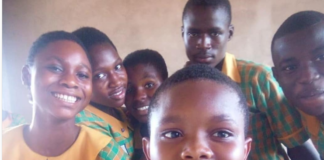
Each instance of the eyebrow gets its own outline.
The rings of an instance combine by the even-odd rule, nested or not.
[[[216,115],[211,118],[210,121],[214,122],[218,122],[229,121],[236,123],[230,116],[223,114],[219,115]]]
[[[182,121],[180,117],[176,116],[167,116],[163,118],[162,119],[160,123],[161,124],[175,123],[180,122]]]
[[[281,63],[290,63],[296,60],[294,59],[296,58],[285,58],[287,59],[283,59],[279,64],[279,66],[283,64]]]
[[[311,51],[313,53],[320,52],[318,51],[324,50],[324,45],[322,45],[318,47]]]
[[[63,60],[55,56],[51,56],[49,57],[45,60],[49,61],[53,59],[59,61],[60,63],[64,63]],[[90,68],[86,65],[82,63],[80,65],[85,68],[87,68],[90,72],[91,70],[91,68]]]

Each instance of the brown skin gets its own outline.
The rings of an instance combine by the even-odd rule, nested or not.
[[[139,122],[143,123],[147,123],[148,115],[148,109],[144,110],[139,110],[137,109],[146,106],[148,106],[154,94],[157,89],[161,84],[163,81],[161,76],[159,72],[154,66],[145,64],[139,64],[137,65],[132,67],[126,68],[127,73],[128,77],[128,88],[126,94],[125,104],[127,108],[127,109]]]
[[[24,128],[24,138],[28,146],[35,152],[44,156],[57,156],[62,154],[70,147],[71,147],[77,138],[81,127],[75,126],[75,115],[83,109],[90,101],[92,89],[91,81],[92,75],[90,64],[84,50],[75,42],[64,40],[60,40],[49,44],[36,55],[33,66],[24,66],[22,70],[22,79],[24,84],[27,85],[31,92],[33,99],[33,118],[29,127]],[[78,100],[74,103],[67,102],[54,97],[53,93],[58,93],[78,97]]]
[[[196,6],[188,9],[183,20],[182,32],[182,36],[185,44],[186,52],[189,61],[186,65],[198,63],[208,64],[209,66],[218,68],[220,71],[222,68],[222,63],[225,56],[227,43],[233,35],[234,31],[234,27],[230,24],[228,19],[227,14],[223,8],[203,7]]]
[[[91,57],[91,62],[93,70],[93,92],[91,101],[99,104],[111,107],[117,108],[121,107],[124,103],[125,96],[127,84],[127,75],[124,67],[122,63],[122,59],[119,56],[117,52],[113,47],[113,46],[108,43],[99,44],[95,45],[90,48],[89,53]]]
[[[145,138],[143,140],[144,151],[148,160],[168,160],[187,159],[196,160],[200,159],[217,160],[243,160],[247,159],[251,144],[251,138],[245,138],[244,131],[244,118],[242,113],[237,111],[239,107],[239,98],[236,93],[226,86],[217,83],[213,81],[202,80],[200,81],[188,81],[177,85],[165,91],[160,97],[157,108],[152,114],[152,119],[150,120],[151,130],[151,139]]]
[[[324,123],[324,21],[317,24],[297,32],[289,34],[274,41],[273,58],[275,67],[273,67],[273,72],[280,85],[283,89],[285,95],[290,102],[299,109],[308,114],[317,117]]]

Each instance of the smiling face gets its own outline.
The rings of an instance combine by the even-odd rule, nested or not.
[[[77,43],[66,40],[59,40],[61,41],[56,41],[49,44],[43,49],[41,49],[34,59],[34,64],[31,66],[24,66],[22,73],[24,83],[30,87],[31,92],[33,99],[33,104],[37,110],[44,114],[60,119],[69,119],[74,118],[76,114],[82,110],[90,102],[92,88],[91,81],[92,76],[91,67],[85,52]]]
[[[104,105],[117,108],[122,106],[124,103],[127,81],[127,77],[125,69],[122,63],[122,59],[119,56],[116,50],[108,43],[104,43],[102,44],[95,45],[90,48],[89,53],[91,57],[91,62],[93,70],[93,94],[91,101]]]
[[[249,152],[251,140],[250,138],[245,138],[244,131],[244,116],[240,110],[239,98],[237,94],[226,86],[217,83],[213,81],[203,80],[196,80],[194,81],[187,81],[177,85],[163,92],[154,111],[152,113],[150,121],[150,125],[151,133],[150,140],[144,138],[143,143],[145,147],[145,153],[148,159],[153,160],[202,159],[217,160],[245,160]]]
[[[233,34],[234,29],[231,24],[230,26],[227,12],[223,8],[205,7],[201,7],[197,6],[187,10],[183,20],[183,29],[182,33],[187,55],[191,63],[200,63],[207,64],[212,67],[214,67],[218,64],[224,59],[225,55],[227,42],[229,41]]]
[[[128,76],[128,87],[126,95],[125,104],[127,108],[128,111],[139,121],[143,123],[146,123],[148,118],[148,106],[155,92],[162,82],[163,81],[161,76],[157,69],[154,66],[150,65],[138,64],[138,65],[131,67],[126,68]]]
[[[273,49],[274,53],[274,66],[273,71],[288,100],[300,109],[306,113],[315,116],[324,115],[324,21],[302,30],[285,36],[276,40],[275,40]]]

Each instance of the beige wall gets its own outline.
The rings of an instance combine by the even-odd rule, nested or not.
[[[121,56],[124,57],[129,53],[137,49],[150,48],[159,51],[164,57],[168,66],[169,72],[172,73],[183,66],[186,60],[183,43],[181,37],[180,29],[181,23],[181,15],[185,0],[81,0],[3,0],[3,107],[12,111],[25,115],[29,121],[31,114],[31,108],[27,101],[27,89],[21,84],[20,77],[20,71],[22,66],[25,62],[29,49],[33,41],[43,33],[54,30],[62,30],[71,31],[83,26],[93,26],[105,32],[113,41],[117,47]],[[273,34],[280,24],[290,15],[295,12],[302,10],[315,10],[324,12],[324,0],[232,0],[233,20],[235,27],[235,34],[228,46],[228,51],[241,58],[271,65],[270,52],[270,42]]]

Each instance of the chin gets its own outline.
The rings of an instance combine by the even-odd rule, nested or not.
[[[307,114],[313,116],[317,116],[315,117],[322,115],[324,115],[324,106],[318,106],[314,107],[299,107],[300,110]]]

